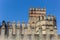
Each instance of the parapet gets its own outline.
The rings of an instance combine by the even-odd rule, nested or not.
[[[46,15],[46,8],[30,8],[29,12],[29,16],[39,16]]]
[[[56,19],[56,17],[52,15],[48,15],[47,18],[48,20],[52,20],[52,21]]]
[[[41,11],[46,12],[46,8],[30,8],[30,11]]]

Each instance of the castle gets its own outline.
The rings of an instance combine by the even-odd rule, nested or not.
[[[52,15],[50,15],[46,16],[46,8],[30,8],[29,12],[29,16],[28,23],[24,23],[24,20],[21,25],[19,20],[17,24],[16,25],[15,21],[11,22],[13,23],[7,22],[7,25],[4,20],[2,23],[2,27],[0,27],[0,40],[60,40],[60,35],[58,34],[57,33],[57,28],[56,21],[56,17]]]

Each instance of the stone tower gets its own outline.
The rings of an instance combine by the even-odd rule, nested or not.
[[[50,15],[46,16],[46,9],[44,8],[41,9],[37,8],[30,8],[29,15],[29,22],[32,28],[34,28],[35,32],[35,34],[38,34],[42,37],[39,39],[44,40],[50,40],[48,39],[52,40],[52,38],[56,38],[55,40],[57,40],[57,32],[56,22],[56,18],[54,16]]]

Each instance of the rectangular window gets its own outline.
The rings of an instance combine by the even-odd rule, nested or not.
[[[40,21],[40,17],[39,15],[39,19]]]
[[[42,20],[44,20],[44,16],[42,16]]]

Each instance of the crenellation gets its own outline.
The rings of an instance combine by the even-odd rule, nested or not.
[[[47,18],[49,21],[51,19],[51,15],[48,15]]]
[[[24,34],[25,30],[24,31],[25,25],[25,24],[26,23],[22,22],[22,34]]]
[[[18,29],[20,29],[20,21],[18,21],[17,26]]]
[[[17,22],[17,24],[14,20],[12,23],[10,21],[6,23],[3,19],[2,24],[2,26],[0,28],[0,39],[2,40],[7,39],[5,36],[7,35],[8,38],[9,39],[14,40],[12,39],[17,40],[54,40],[52,39],[58,40],[59,38],[57,32],[56,18],[55,16],[51,15],[46,16],[46,8],[30,8],[29,13],[29,18],[27,23],[26,24],[23,20],[22,23],[22,25],[20,21]],[[2,35],[3,39],[1,37]]]
[[[14,20],[12,23],[12,35],[15,36],[16,34],[16,30],[17,32],[16,28],[16,24]]]

